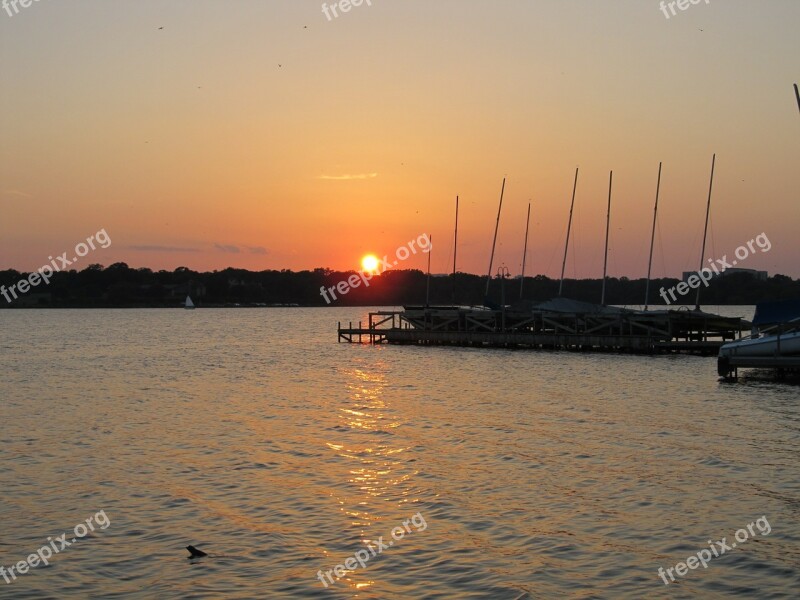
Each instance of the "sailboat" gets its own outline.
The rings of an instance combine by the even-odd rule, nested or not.
[[[187,295],[184,308],[187,310],[194,310],[195,306],[190,296]]]

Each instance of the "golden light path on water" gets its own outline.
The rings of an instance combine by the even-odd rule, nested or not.
[[[348,481],[359,492],[349,497],[332,492],[332,498],[338,503],[353,527],[360,528],[362,533],[361,541],[366,546],[375,545],[376,540],[367,533],[374,530],[377,525],[385,524],[387,533],[395,524],[389,524],[385,511],[385,503],[393,501],[399,506],[414,502],[413,490],[410,484],[416,474],[416,469],[410,472],[398,456],[410,448],[393,445],[394,436],[387,435],[405,424],[392,412],[384,395],[386,385],[385,364],[378,361],[371,372],[363,369],[350,369],[346,373],[349,379],[347,386],[349,406],[339,407],[338,417],[345,428],[368,435],[368,439],[357,445],[329,442],[327,446],[352,464]],[[352,569],[342,580],[356,590],[371,587],[375,582]]]
[[[366,320],[365,311],[346,309],[170,311],[0,311],[0,424],[0,521],[4,522],[0,565],[14,565],[48,539],[103,509],[112,525],[60,553],[47,569],[37,569],[0,591],[15,600],[53,597],[158,598],[330,598],[334,600],[601,598],[793,598],[800,581],[800,508],[797,387],[750,379],[732,386],[716,380],[714,359],[594,354],[336,344],[335,321]],[[656,573],[764,515],[772,525],[772,534],[755,539],[667,588]],[[335,578],[335,568],[382,538],[388,547]],[[208,552],[210,557],[187,562],[185,548],[189,543]],[[413,517],[411,531],[394,540],[391,532]],[[318,578],[334,574],[327,588]]]

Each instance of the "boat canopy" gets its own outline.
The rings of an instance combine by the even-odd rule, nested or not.
[[[605,306],[562,297],[558,297],[535,305],[535,310],[564,313],[596,314],[615,315],[635,312],[626,309],[612,306]]]
[[[788,300],[764,302],[757,304],[753,324],[759,327],[789,322],[800,318],[800,299]]]

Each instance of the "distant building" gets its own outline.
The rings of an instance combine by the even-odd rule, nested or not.
[[[714,274],[714,277],[720,276],[721,277],[733,275],[748,275],[752,278],[759,281],[766,281],[768,278],[768,271],[760,271],[752,269],[738,268],[732,268],[725,269],[725,270],[718,274]],[[692,276],[697,274],[696,270],[688,272],[683,272],[682,279],[685,282]]]

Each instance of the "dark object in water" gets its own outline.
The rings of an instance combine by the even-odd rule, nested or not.
[[[206,553],[190,545],[185,548],[190,552],[189,560],[190,559],[204,557],[208,556]]]

